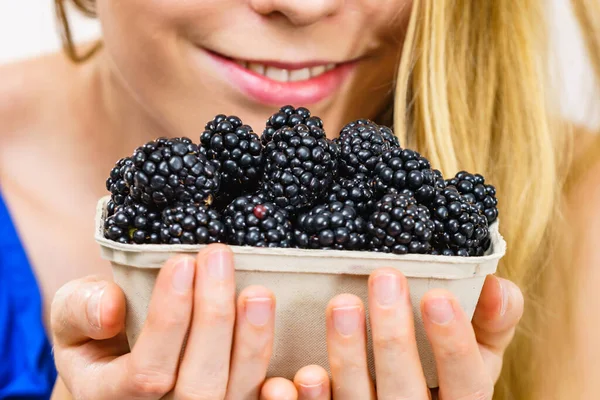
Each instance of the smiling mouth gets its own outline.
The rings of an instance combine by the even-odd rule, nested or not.
[[[272,80],[280,82],[293,82],[306,81],[320,76],[336,68],[337,65],[332,63],[314,66],[313,67],[293,68],[281,68],[277,67],[272,64],[265,64],[236,60],[232,60],[241,67]]]
[[[290,104],[312,104],[332,96],[341,86],[357,64],[358,60],[338,63],[329,61],[314,61],[292,62],[276,60],[272,61],[260,60],[242,60],[220,54],[206,49],[202,49],[216,65],[219,73],[224,76],[226,81],[246,95],[261,103],[273,105]]]

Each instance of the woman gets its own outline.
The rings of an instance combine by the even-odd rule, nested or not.
[[[58,54],[2,68],[0,170],[3,194],[40,285],[45,315],[49,316],[50,300],[63,282],[90,274],[106,274],[110,269],[97,256],[97,247],[91,238],[93,209],[113,162],[140,144],[161,135],[196,137],[204,123],[220,112],[236,114],[258,130],[277,104],[304,104],[324,119],[330,136],[348,121],[367,116],[392,125],[405,146],[418,149],[448,176],[461,169],[479,171],[498,187],[503,231],[510,249],[498,271],[505,279],[488,278],[471,326],[450,295],[442,291],[429,292],[422,305],[440,376],[440,396],[445,399],[490,398],[494,382],[496,398],[577,398],[579,392],[592,396],[590,379],[565,379],[592,376],[597,324],[574,311],[577,304],[593,307],[593,284],[600,279],[592,267],[599,254],[590,238],[597,234],[599,213],[591,206],[599,201],[595,139],[578,138],[572,151],[567,128],[555,120],[546,73],[546,40],[542,1],[526,0],[497,2],[417,0],[391,0],[384,2],[339,0],[155,1],[77,0],[75,5],[102,21],[103,45],[88,54],[67,44],[71,62]],[[328,338],[332,383],[320,367],[309,366],[299,371],[294,383],[279,378],[263,382],[270,349],[275,299],[265,287],[248,288],[233,305],[233,261],[227,247],[213,246],[196,257],[172,259],[161,271],[148,322],[136,347],[129,353],[121,334],[125,304],[120,290],[103,276],[70,282],[55,295],[51,322],[57,366],[68,389],[81,399],[158,398],[173,389],[177,398],[304,398],[333,399],[428,398],[412,335],[404,277],[384,268],[370,278],[371,323],[376,337],[377,390],[367,376],[363,348],[363,305],[349,294],[334,298],[328,308]],[[597,27],[583,1],[573,1],[593,46]],[[521,313],[522,297],[515,284],[522,288],[529,304],[522,328],[501,362]],[[190,340],[180,364],[179,351],[187,326],[191,326]],[[582,159],[590,154],[584,168],[569,167],[568,158]],[[63,1],[56,0],[60,16],[64,20]]]

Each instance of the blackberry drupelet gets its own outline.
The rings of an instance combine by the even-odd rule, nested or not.
[[[133,164],[131,157],[126,157],[119,160],[110,172],[109,177],[106,182],[106,188],[112,195],[111,199],[115,205],[120,205],[124,204],[126,196],[129,195],[129,188],[125,180],[125,176],[129,168],[131,168]]]
[[[429,207],[435,226],[435,230],[432,243],[435,250],[434,254],[466,256],[482,256],[490,245],[488,223],[486,218],[479,209],[453,187],[449,186],[439,192]]]
[[[441,174],[437,171],[432,170],[429,161],[414,150],[396,148],[385,152],[381,157],[381,161],[377,165],[374,170],[374,175],[372,183],[374,189],[378,197],[388,194],[401,193],[414,197],[419,204],[427,205],[434,199],[436,192],[436,188],[441,185]]]
[[[466,199],[472,203],[486,216],[489,225],[495,222],[498,216],[496,190],[494,186],[485,183],[485,178],[479,174],[472,174],[465,171],[461,171],[453,178],[445,181],[448,186],[454,186]]]
[[[220,184],[220,176],[216,168],[190,139],[186,138],[169,139],[161,138],[137,148],[133,156],[133,165],[125,175],[125,179],[130,189],[130,195],[137,201],[160,209],[180,203],[210,204],[218,192]]]
[[[278,112],[274,114],[268,119],[261,138],[263,145],[265,145],[272,140],[274,133],[285,126],[293,128],[295,125],[302,124],[309,126],[316,126],[323,129],[323,121],[318,117],[312,116],[309,110],[303,107],[295,108],[290,105],[288,105],[281,108]]]
[[[276,132],[264,151],[264,173],[261,187],[263,192],[279,207],[284,208],[293,215],[302,208],[314,206],[317,202],[325,196],[337,174],[337,166],[338,150],[336,145],[326,137],[325,132],[320,127],[300,124],[292,128],[286,126]]]
[[[250,126],[246,125],[236,116],[217,115],[214,119],[206,124],[205,130],[200,137],[201,146],[205,148],[207,157],[218,168],[221,178],[221,185],[220,192],[235,197],[244,192],[256,191],[262,171],[262,147],[260,139]]]
[[[362,174],[358,174],[351,178],[339,178],[334,181],[329,191],[327,198],[327,203],[340,202],[355,208],[358,213],[364,217],[368,217],[373,209],[375,201],[373,191],[366,175]]]
[[[366,241],[366,222],[357,212],[354,207],[338,202],[334,202],[325,204],[318,205],[308,212],[299,216],[295,225],[294,236],[295,242],[298,247],[316,249],[357,250],[365,249]]]
[[[117,208],[117,204],[112,200],[112,196],[111,199],[107,202],[106,211],[106,216],[107,218],[113,215],[114,215],[115,209]]]
[[[426,254],[431,250],[431,242],[435,226],[426,207],[418,204],[415,199],[405,194],[387,194],[376,204],[375,211],[371,216],[367,226],[369,237],[368,247],[371,251],[399,254],[415,253]]]
[[[225,235],[225,229],[219,213],[215,210],[203,205],[187,204],[165,209],[162,214],[162,228],[160,232],[160,236],[162,243],[169,244],[206,244],[224,241]]]
[[[245,246],[264,247],[279,247],[286,248],[292,246],[292,225],[289,219],[288,213],[271,202],[265,200],[264,196],[256,195],[249,195],[236,198],[231,204],[226,207],[223,220],[225,226],[228,244]]]
[[[395,147],[383,136],[379,126],[368,120],[357,120],[346,125],[340,133],[339,137],[335,140],[340,150],[339,163],[340,175],[344,177],[353,177],[359,173],[364,174],[371,177],[377,164],[379,163],[381,156],[384,152]]]
[[[130,205],[123,205],[115,207],[112,215],[106,218],[104,227],[105,237],[121,243],[146,244],[144,243],[156,244],[160,243],[161,218],[159,212],[152,208],[142,204],[134,204]]]

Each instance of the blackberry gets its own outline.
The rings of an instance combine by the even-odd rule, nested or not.
[[[346,177],[352,177],[359,173],[371,176],[383,153],[396,147],[385,138],[379,126],[368,120],[357,120],[346,125],[342,130],[339,137],[335,140],[340,150],[340,175]]]
[[[256,195],[248,195],[236,198],[233,202],[226,207],[223,220],[226,229],[227,243],[235,245],[262,247],[291,247],[292,243],[292,225],[289,219],[288,213],[271,202],[265,200],[264,196]]]
[[[316,126],[310,126],[299,124],[292,128],[286,126],[277,131],[264,149],[265,161],[264,173],[262,183],[262,191],[278,206],[293,214],[301,208],[314,206],[318,200],[324,197],[337,174],[337,162],[338,150],[336,145],[326,138],[324,130]]]
[[[378,196],[382,196],[386,194],[401,193],[415,197],[418,203],[426,205],[434,199],[436,192],[436,187],[441,185],[440,179],[442,175],[437,171],[432,170],[429,161],[414,150],[396,148],[385,152],[381,157],[381,161],[377,165],[374,170],[373,186]]]
[[[296,245],[303,248],[322,249],[351,250],[360,250],[364,248],[366,243],[365,220],[359,216],[354,207],[338,202],[333,202],[327,204],[319,205],[315,207],[307,213],[300,215],[297,220],[294,232],[294,237]]]
[[[207,157],[219,170],[221,178],[221,193],[226,193],[235,197],[245,191],[256,191],[262,171],[262,147],[260,139],[250,126],[244,125],[238,117],[234,116],[217,115],[214,119],[206,124],[205,130],[200,137],[200,143],[206,150]]]
[[[486,216],[487,220],[490,225],[497,220],[498,214],[496,192],[495,187],[485,183],[485,178],[479,174],[472,174],[465,171],[461,171],[453,178],[445,181],[448,186],[454,186],[462,195],[465,198],[472,203]]]
[[[375,203],[373,191],[366,175],[362,174],[358,174],[354,177],[350,178],[339,178],[334,181],[330,189],[327,199],[327,203],[340,202],[348,206],[355,207],[357,212],[361,215],[364,216],[370,215]]]
[[[268,119],[261,138],[263,145],[265,145],[272,140],[274,133],[285,126],[294,128],[293,127],[299,124],[303,124],[309,126],[316,126],[323,129],[323,121],[318,117],[312,116],[309,110],[303,107],[295,108],[290,105],[288,105],[281,108],[278,112],[274,114]]]
[[[169,139],[161,138],[150,142],[136,149],[133,156],[133,165],[125,175],[125,179],[130,189],[130,194],[136,201],[162,209],[180,203],[211,203],[220,186],[220,176],[217,170],[200,151],[197,145],[187,138],[181,138]]]
[[[144,243],[156,244],[160,243],[161,218],[159,211],[141,204],[134,204],[132,205],[123,205],[115,207],[112,215],[106,218],[104,227],[105,237],[121,243],[146,244]]]
[[[423,254],[430,252],[431,242],[435,226],[426,207],[417,203],[415,199],[405,194],[387,194],[376,204],[375,211],[371,216],[367,226],[369,237],[368,247],[371,251],[399,254],[416,253]]]
[[[162,243],[169,244],[206,244],[218,242],[223,242],[225,235],[225,230],[224,225],[221,221],[221,216],[217,211],[204,205],[187,204],[165,209],[162,214],[162,228],[160,234]]]
[[[119,160],[110,172],[109,177],[106,182],[106,188],[112,195],[111,199],[115,205],[123,205],[126,197],[129,194],[129,188],[125,181],[125,176],[127,171],[133,164],[131,157],[126,157]]]
[[[438,193],[429,207],[435,226],[435,230],[432,243],[435,250],[433,254],[468,256],[482,256],[489,246],[490,242],[487,219],[476,206],[463,196],[454,187],[450,186],[438,192]]]

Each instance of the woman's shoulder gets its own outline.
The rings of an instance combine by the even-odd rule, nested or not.
[[[22,136],[33,130],[31,128],[50,115],[53,107],[57,107],[60,103],[60,99],[64,94],[69,85],[69,77],[73,77],[77,67],[73,64],[60,52],[39,57],[7,64],[0,66],[0,143],[8,137]]]

